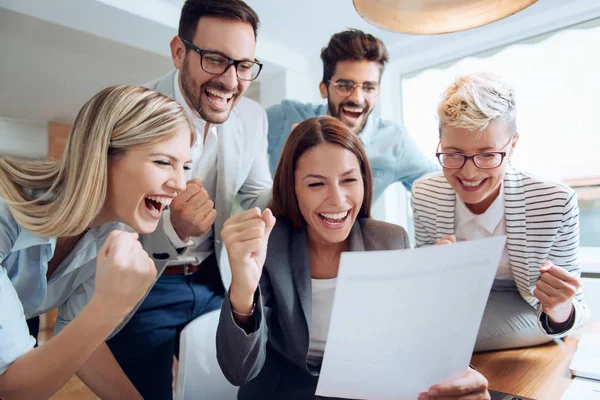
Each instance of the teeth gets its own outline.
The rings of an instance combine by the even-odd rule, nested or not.
[[[169,197],[155,196],[146,196],[146,198],[160,203],[166,206],[169,206],[172,200],[173,199]]]
[[[364,108],[356,107],[351,107],[343,106],[342,109],[349,112],[358,113],[362,113],[363,109]]]
[[[470,182],[470,181],[461,180],[464,186],[471,187],[475,187],[480,185],[483,181],[484,180],[474,181]]]
[[[221,97],[221,98],[225,99],[229,99],[233,97],[233,93],[224,93],[211,88],[210,88],[206,90],[208,91],[207,92],[215,96]]]
[[[350,210],[340,213],[331,214],[327,213],[320,213],[320,215],[326,218],[330,219],[339,220],[344,218],[348,215],[349,211]]]

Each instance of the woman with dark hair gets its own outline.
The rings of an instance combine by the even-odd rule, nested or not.
[[[234,216],[226,222],[222,234],[231,265],[232,283],[222,309],[217,334],[217,358],[225,375],[234,385],[241,385],[238,399],[314,399],[328,331],[341,253],[347,251],[387,250],[409,248],[406,231],[401,227],[371,219],[372,179],[369,164],[360,140],[341,122],[331,117],[316,117],[305,121],[294,129],[287,140],[274,178],[273,195],[270,207],[262,212],[256,208]],[[488,398],[486,378],[470,369],[464,378],[432,388],[430,394],[437,393],[444,398],[460,398],[461,392],[469,391],[469,398]],[[424,393],[420,398],[437,398]]]

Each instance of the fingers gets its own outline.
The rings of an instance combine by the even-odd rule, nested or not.
[[[264,234],[265,240],[269,240],[268,239],[277,219],[273,216],[271,209],[267,208],[263,211],[262,216],[262,218],[265,224],[265,229]]]
[[[180,202],[186,202],[192,197],[198,193],[204,188],[201,182],[198,178],[190,179],[186,184],[186,189],[177,195],[176,199]]]
[[[454,235],[448,235],[443,237],[435,244],[438,245],[445,244],[456,243],[456,236]]]
[[[255,207],[255,208],[250,209],[243,212],[235,215],[229,218],[224,224],[224,228],[230,226],[236,225],[242,222],[253,219],[261,218],[261,213],[259,208]]]
[[[481,398],[486,398],[481,396],[486,394],[488,383],[485,377],[478,372],[470,368],[464,377],[432,386],[427,393],[430,399],[457,398],[463,399],[472,398],[478,399]],[[468,396],[476,396],[474,397],[466,397]]]
[[[540,270],[543,279],[548,273],[552,277],[556,278],[561,281],[566,282],[577,287],[577,289],[580,285],[580,280],[572,275],[565,269],[561,267],[554,265],[551,261],[547,261],[542,264]]]

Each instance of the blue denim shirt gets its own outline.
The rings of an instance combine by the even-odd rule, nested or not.
[[[94,292],[95,284],[96,255],[111,230],[125,228],[121,223],[109,223],[89,230],[82,238],[49,279],[46,279],[48,263],[53,256],[56,244],[56,238],[45,238],[25,230],[18,225],[8,207],[0,199],[0,374],[4,373],[11,363],[35,346],[35,340],[30,334],[26,323],[27,319],[58,307],[58,316],[55,331],[59,331],[71,321],[86,305]]]
[[[407,133],[404,127],[391,121],[370,116],[363,130],[359,135],[364,147],[372,169],[374,189],[373,200],[377,200],[387,187],[393,183],[400,181],[409,190],[416,179],[426,174],[439,169],[436,164],[426,158],[413,140]],[[274,174],[283,147],[293,124],[301,122],[309,118],[328,114],[327,104],[317,105],[288,100],[284,100],[279,104],[270,107],[267,111],[269,125],[268,134],[268,150],[271,173]]]

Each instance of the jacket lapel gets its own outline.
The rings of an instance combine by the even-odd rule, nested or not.
[[[531,282],[528,265],[528,247],[526,229],[527,220],[526,211],[526,207],[523,184],[519,173],[510,167],[505,174],[504,181],[505,203],[505,214],[507,238],[507,244],[510,266],[516,281],[517,287],[521,295],[526,301],[535,300],[531,294],[529,287],[536,281]],[[527,271],[528,281],[517,278],[523,271]],[[508,226],[510,222],[510,230]]]
[[[289,243],[290,249],[289,254],[292,256],[290,260],[292,268],[295,285],[305,320],[305,324],[307,328],[308,336],[310,339],[310,330],[312,315],[312,291],[310,263],[308,253],[308,248],[306,234],[306,230],[304,228],[291,232],[291,239]]]
[[[455,226],[455,216],[456,194],[451,186],[447,181],[445,177],[441,176],[441,183],[443,186],[444,191],[440,191],[439,195],[444,195],[446,203],[442,206],[440,202],[436,202],[436,231],[435,233],[437,240],[445,236],[454,234]],[[452,193],[446,195],[445,192]],[[445,210],[441,207],[447,208]]]

